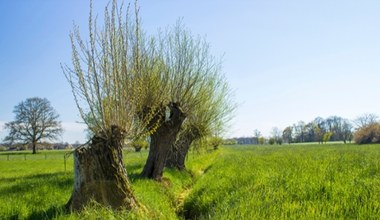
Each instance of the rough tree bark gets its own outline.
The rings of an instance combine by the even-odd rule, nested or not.
[[[170,114],[169,118],[165,118],[151,136],[151,141],[150,145],[149,154],[145,165],[141,175],[145,177],[161,181],[167,157],[172,147],[176,140],[177,135],[179,132],[182,124],[186,117],[177,103],[172,103],[168,106],[170,110]]]
[[[124,208],[129,209],[138,208],[138,203],[133,194],[122,159],[122,133],[117,126],[112,126],[111,133],[106,139],[104,135],[98,136],[94,136],[88,146],[80,147],[74,151],[74,173],[75,177],[74,182],[74,188],[71,197],[66,206],[70,209],[76,211],[80,211],[89,201],[94,201],[103,205],[111,207],[115,209]]]
[[[187,133],[179,138],[175,143],[168,155],[166,162],[166,167],[170,168],[174,168],[181,171],[185,169],[185,161],[187,154],[194,139],[193,135],[191,133]]]

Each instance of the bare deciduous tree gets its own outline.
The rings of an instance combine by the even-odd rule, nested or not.
[[[293,127],[291,126],[289,126],[285,128],[282,133],[282,137],[285,143],[291,144],[293,140]]]
[[[58,120],[59,115],[57,113],[46,98],[42,99],[42,98],[35,97],[33,98],[29,98],[19,104],[14,108],[15,120],[11,122],[4,124],[6,129],[10,130],[9,135],[5,139],[6,142],[13,143],[32,144],[33,154],[37,153],[36,152],[36,147],[37,143],[43,140],[53,140],[57,139],[62,132],[61,124]]]
[[[274,140],[276,144],[282,144],[282,133],[281,129],[278,128],[278,127],[274,127],[271,129],[271,133],[272,137]]]
[[[348,140],[351,144],[351,140],[353,139],[353,127],[349,120],[348,119],[344,119],[342,125],[341,131],[342,133],[342,137],[345,144]]]
[[[358,117],[354,120],[354,124],[356,125],[357,129],[359,129],[370,125],[375,124],[377,123],[379,118],[376,114],[370,113],[366,113]]]
[[[376,143],[380,143],[380,123],[373,123],[368,125],[367,125],[358,129],[355,133],[354,135],[354,139],[357,144],[365,144]]]
[[[260,131],[257,129],[256,128],[253,132],[253,136],[254,142],[255,144],[259,144],[259,139],[262,135]]]

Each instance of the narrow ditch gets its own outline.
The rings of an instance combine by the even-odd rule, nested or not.
[[[209,171],[212,166],[211,164],[204,169],[198,171],[196,176],[190,172],[192,180],[191,184],[185,187],[181,192],[176,195],[175,200],[175,208],[178,219],[193,219],[192,216],[194,216],[194,211],[190,210],[186,210],[184,209],[185,203],[186,198],[189,196],[193,188],[193,187],[199,179]]]

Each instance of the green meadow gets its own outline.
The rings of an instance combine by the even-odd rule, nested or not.
[[[190,152],[187,161],[187,172],[180,172],[173,170],[165,170],[163,182],[157,182],[139,177],[147,156],[147,152],[138,153],[132,152],[124,152],[125,164],[136,196],[143,208],[129,212],[122,210],[116,211],[91,203],[80,213],[65,213],[64,206],[70,197],[73,181],[72,157],[68,157],[66,171],[64,164],[65,151],[41,151],[36,155],[32,155],[28,152],[0,153],[0,219],[380,219],[380,145],[346,145],[340,144],[320,145],[249,146],[235,146],[223,147],[216,151]]]

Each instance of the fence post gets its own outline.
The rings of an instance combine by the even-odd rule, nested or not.
[[[47,154],[45,152],[45,161],[47,158]]]
[[[9,153],[7,156],[7,160],[9,161]]]
[[[26,160],[26,154],[24,154],[24,160]]]
[[[64,156],[64,170],[66,173],[66,153]]]

